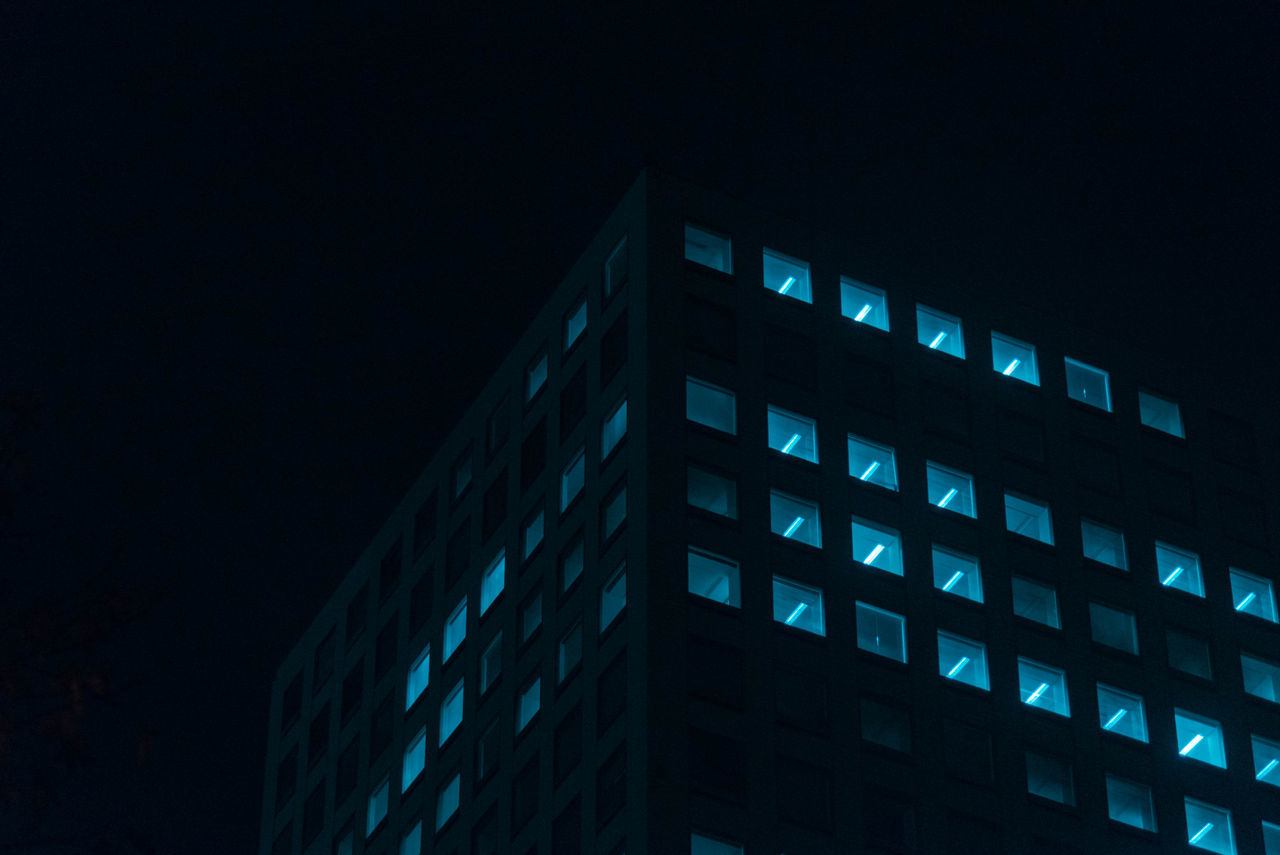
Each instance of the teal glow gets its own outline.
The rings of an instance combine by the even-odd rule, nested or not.
[[[725,274],[732,274],[732,255],[730,239],[687,223],[684,230],[685,259]]]
[[[764,287],[780,295],[806,303],[812,303],[812,293],[808,263],[766,248],[763,252],[763,281]]]
[[[959,359],[965,359],[965,347],[961,320],[957,317],[917,304],[916,310],[917,324],[917,341],[929,349],[939,353],[944,353]]]
[[[861,282],[841,276],[841,314],[850,319],[856,324],[875,328],[885,332],[889,332],[889,317],[887,299],[884,291]]]

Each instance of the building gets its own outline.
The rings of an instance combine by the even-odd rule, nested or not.
[[[1265,498],[1278,473],[1273,454],[1214,388],[1167,364],[987,294],[861,279],[860,260],[844,240],[650,171],[633,186],[280,669],[272,694],[261,855],[394,853],[693,853],[697,854],[1230,852],[1280,854],[1280,646],[1275,595],[1277,511]]]

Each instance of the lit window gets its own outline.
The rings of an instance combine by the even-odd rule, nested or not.
[[[991,333],[993,364],[993,370],[1004,376],[1013,378],[1035,386],[1040,386],[1035,346],[996,332]]]
[[[623,610],[626,604],[626,567],[624,562],[602,588],[600,598],[600,628],[602,633]]]
[[[624,398],[605,418],[602,424],[601,435],[601,461],[606,460],[626,434],[627,426],[627,402]]]
[[[447,662],[465,639],[466,631],[467,603],[465,596],[448,618],[445,624],[441,662]]]
[[[580,618],[559,641],[557,655],[557,682],[563,682],[581,662],[582,650],[583,625]]]
[[[1230,810],[1184,796],[1184,801],[1188,840],[1190,846],[1222,855],[1235,855],[1236,849]]]
[[[1233,606],[1236,612],[1252,615],[1273,623],[1277,623],[1277,610],[1271,581],[1245,572],[1236,568],[1229,568]]]
[[[689,505],[736,520],[738,516],[736,483],[730,479],[690,465],[687,468],[687,501]]]
[[[774,621],[825,637],[825,618],[822,592],[818,589],[776,576],[774,576],[772,584]]]
[[[1280,703],[1280,665],[1242,652],[1241,657],[1244,690],[1249,694],[1276,703]]]
[[[1162,398],[1151,393],[1140,390],[1138,394],[1139,402],[1140,420],[1143,425],[1179,438],[1185,438],[1185,435],[1178,403]]]
[[[442,746],[461,724],[463,719],[464,687],[464,681],[460,679],[442,702],[439,723],[439,735],[438,744]]]
[[[935,588],[944,592],[979,603],[983,603],[983,596],[980,565],[976,557],[935,545],[932,549],[933,578]]]
[[[1136,655],[1138,654],[1138,642],[1135,617],[1132,613],[1094,602],[1089,603],[1092,641]]]
[[[1275,824],[1264,821],[1261,823],[1262,828],[1264,847],[1264,855],[1280,855],[1280,825]]]
[[[526,599],[522,606],[520,616],[520,639],[522,644],[528,641],[541,626],[542,622],[542,593],[540,589],[530,597]]]
[[[602,514],[602,539],[607,540],[615,533],[626,519],[627,515],[627,488],[625,484],[615,490],[611,496],[606,499]]]
[[[887,301],[885,291],[841,276],[841,312],[843,316],[851,318],[857,323],[865,324],[887,332],[890,328]]]
[[[691,377],[686,377],[686,419],[730,434],[736,434],[736,404],[733,392]]]
[[[421,855],[421,846],[422,824],[419,820],[405,835],[402,839],[399,851],[399,855]]]
[[[406,695],[405,710],[410,709],[429,685],[430,647],[428,643],[423,649],[412,664],[409,670],[406,682]]]
[[[1205,597],[1199,557],[1195,553],[1156,541],[1155,547],[1156,561],[1159,581],[1162,586],[1183,591],[1197,597]]]
[[[1109,819],[1153,833],[1157,831],[1156,820],[1151,790],[1149,786],[1107,774],[1106,785]]]
[[[940,630],[938,636],[939,674],[944,678],[968,684],[983,690],[990,690],[986,656],[986,648],[984,644]]]
[[[930,461],[927,464],[927,492],[929,504],[973,518],[977,516],[974,495],[973,476]]]
[[[629,267],[628,238],[624,235],[606,260],[603,270],[604,277],[603,288],[604,297],[607,299],[615,295],[625,284],[628,278]]]
[[[560,565],[561,591],[567,591],[581,576],[584,566],[584,543],[580,535],[561,556]]]
[[[906,633],[905,617],[857,600],[855,607],[857,630],[857,644],[860,649],[903,663],[907,662]]]
[[[966,358],[961,320],[957,317],[917,304],[917,322],[918,342],[930,349],[948,354],[961,359]]]
[[[546,353],[541,353],[527,366],[525,374],[525,402],[532,401],[545,384],[548,376],[548,358]]]
[[[520,692],[517,702],[516,722],[516,732],[520,733],[525,729],[540,709],[541,680],[538,676]]]
[[[732,274],[731,239],[686,223],[684,232],[685,246],[685,259],[727,274]]]
[[[784,410],[771,405],[768,409],[767,423],[768,431],[768,445],[770,449],[814,463],[818,463],[818,449],[816,431],[816,423],[813,419]]]
[[[1260,737],[1256,735],[1251,735],[1255,780],[1274,786],[1280,787],[1280,743]]]
[[[690,547],[688,551],[688,589],[690,593],[716,602],[735,607],[741,607],[739,568],[737,562],[725,557]]]
[[[1097,689],[1100,725],[1102,730],[1146,743],[1148,739],[1144,703],[1142,697],[1098,682]]]
[[[895,530],[861,518],[852,517],[852,551],[854,560],[862,564],[900,576],[904,575],[900,534]]]
[[[898,491],[898,480],[894,448],[849,434],[848,441],[849,474],[860,481],[880,486],[893,491]]]
[[[1174,713],[1175,729],[1179,755],[1221,768],[1226,768],[1225,750],[1222,729],[1219,722],[1175,708]]]
[[[439,791],[436,809],[436,832],[440,830],[458,810],[460,797],[460,773],[454,775],[446,785]]]
[[[1056,589],[1024,577],[1012,576],[1013,608],[1015,615],[1056,629],[1061,627],[1057,602]]]
[[[453,494],[456,499],[463,494],[472,481],[472,456],[469,449],[454,465],[452,474]]]
[[[1023,704],[1045,710],[1066,717],[1070,717],[1070,709],[1065,672],[1061,669],[1019,657],[1018,662],[1018,670],[1020,697]]]
[[[406,791],[416,780],[425,768],[426,746],[425,747],[426,731],[425,726],[414,738],[404,753],[402,768],[402,792]]]
[[[481,615],[485,614],[489,608],[501,593],[505,584],[505,572],[506,568],[505,555],[505,550],[501,550],[485,571],[481,579],[479,607]]]
[[[1051,545],[1054,541],[1051,514],[1047,503],[1028,497],[1006,492],[1004,497],[1005,501],[1006,527],[1008,531]]]
[[[485,649],[480,659],[480,694],[486,693],[489,689],[500,677],[502,668],[502,633],[498,632]]]
[[[335,849],[335,855],[353,855],[354,848],[353,833],[348,831],[342,838],[338,840]]]
[[[1075,803],[1072,769],[1070,764],[1064,760],[1027,751],[1025,755],[1027,776],[1027,790],[1030,794],[1072,807]]]
[[[1081,523],[1082,544],[1084,557],[1103,564],[1123,570],[1128,570],[1127,557],[1123,531],[1083,517]]]
[[[1108,372],[1067,357],[1065,361],[1065,367],[1068,398],[1075,400],[1108,412],[1112,412]]]
[[[766,248],[763,252],[763,283],[766,288],[776,293],[808,303],[812,303],[812,295],[808,263]]]
[[[1167,630],[1168,657],[1170,666],[1186,673],[1206,679],[1212,679],[1212,668],[1210,648],[1205,641],[1171,630]]]
[[[366,837],[371,836],[384,820],[388,812],[389,790],[389,777],[385,777],[376,787],[369,797],[367,806],[366,825]]]
[[[579,339],[587,327],[587,304],[585,298],[565,317],[564,328],[564,351],[568,352]]]
[[[691,855],[743,855],[744,850],[741,845],[707,837],[695,833],[691,835]]]
[[[545,517],[544,512],[540,507],[535,514],[525,525],[522,536],[523,543],[522,554],[524,559],[528,559],[542,543],[545,531]]]
[[[562,473],[560,481],[560,509],[563,513],[570,504],[582,491],[585,481],[585,449],[579,449],[570,460]]]
[[[772,533],[816,547],[821,548],[821,532],[818,505],[812,502],[775,491],[771,491],[770,499],[771,527]]]

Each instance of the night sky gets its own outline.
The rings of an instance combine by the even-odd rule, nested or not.
[[[0,473],[15,495],[0,523],[0,724],[10,728],[0,759],[0,851],[224,853],[256,849],[270,683],[276,666],[640,169],[650,163],[847,236],[864,251],[873,284],[947,283],[1030,299],[1072,322],[1221,374],[1245,398],[1275,402],[1275,236],[1280,229],[1276,52],[1280,20],[1274,4],[1070,4],[1070,11],[951,11],[865,10],[852,3],[680,5],[414,3],[352,9],[330,1],[280,3],[18,2],[0,15],[0,437],[19,453]],[[22,661],[34,615],[65,614],[64,603],[112,597],[129,620],[49,661]],[[23,722],[37,692],[70,668],[98,674],[69,730],[82,747],[72,753]]]

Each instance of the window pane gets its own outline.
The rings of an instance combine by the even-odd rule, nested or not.
[[[558,645],[557,658],[557,682],[563,682],[581,662],[583,629],[582,621],[578,620],[561,639]]]
[[[1151,832],[1157,831],[1153,802],[1150,786],[1106,774],[1106,784],[1108,807],[1109,819]]]
[[[691,377],[686,377],[686,416],[688,420],[731,434],[736,434],[736,406],[734,394],[730,391]]]
[[[1176,708],[1174,712],[1175,728],[1179,755],[1221,768],[1226,768],[1225,750],[1222,730],[1219,722]]]
[[[774,406],[768,406],[768,447],[785,455],[795,456],[813,463],[818,463],[818,451],[816,431],[816,423],[813,419],[784,410]]]
[[[1091,625],[1091,632],[1093,641],[1136,655],[1138,651],[1138,643],[1135,618],[1132,613],[1097,603],[1091,602],[1089,606]]]
[[[900,576],[904,575],[900,535],[897,531],[873,522],[856,517],[852,517],[852,551],[854,560],[862,564]]]
[[[527,642],[542,625],[542,595],[540,590],[531,596],[527,598],[522,607],[520,616],[521,628],[521,633],[520,637],[521,643]]]
[[[466,633],[466,622],[467,604],[465,596],[459,604],[450,615],[445,624],[441,662],[447,662],[463,641]]]
[[[1123,534],[1120,530],[1082,517],[1081,525],[1083,552],[1084,557],[1122,570],[1128,570],[1127,559]]]
[[[405,751],[402,766],[402,793],[414,783],[425,767],[426,748],[425,744],[426,732],[425,726],[416,736]]]
[[[1065,366],[1068,397],[1110,413],[1112,409],[1110,394],[1108,372],[1069,358],[1065,358]]]
[[[544,511],[539,509],[536,513],[525,525],[522,537],[523,542],[522,553],[524,559],[528,559],[541,544],[544,536],[545,526]]]
[[[377,786],[369,797],[367,806],[366,827],[366,836],[371,836],[387,815],[389,795],[389,778],[384,778]]]
[[[605,419],[602,425],[601,442],[601,461],[606,459],[626,434],[627,424],[627,401],[623,399]]]
[[[529,724],[540,709],[541,681],[540,676],[523,689],[518,697],[517,710],[516,733],[522,732]]]
[[[1280,703],[1280,665],[1243,653],[1241,657],[1244,688],[1248,694],[1273,702]]]
[[[1236,849],[1230,811],[1226,809],[1193,799],[1185,796],[1184,802],[1187,827],[1188,845],[1221,855],[1235,855]]]
[[[696,467],[690,464],[687,468],[687,501],[689,505],[723,516],[734,519],[738,518],[736,483],[732,480]]]
[[[502,665],[502,633],[498,632],[490,642],[483,652],[480,663],[480,690],[482,694],[488,691],[501,675]]]
[[[773,614],[774,620],[796,628],[825,637],[825,619],[822,592],[818,589],[776,576],[773,576]]]
[[[615,490],[611,497],[607,499],[602,516],[602,536],[605,541],[614,534],[626,519],[627,513],[627,489],[624,484],[620,489]]]
[[[771,490],[770,500],[771,520],[771,531],[785,538],[794,540],[821,548],[821,533],[818,506],[814,503]]]
[[[1245,572],[1236,568],[1229,568],[1233,603],[1236,612],[1252,615],[1273,623],[1277,622],[1276,605],[1271,581]]]
[[[439,791],[436,809],[436,830],[439,831],[458,809],[460,796],[460,774],[455,774],[451,780]]]
[[[1148,739],[1143,699],[1139,696],[1098,682],[1097,687],[1100,726],[1102,730],[1131,738],[1146,743]]]
[[[957,317],[917,304],[917,312],[918,342],[932,350],[942,352],[961,359],[965,359],[965,352],[961,320]]]
[[[1160,542],[1156,542],[1155,548],[1158,577],[1162,586],[1180,590],[1198,597],[1204,597],[1203,582],[1199,557],[1194,553]]]
[[[442,746],[461,724],[463,717],[464,689],[463,681],[459,680],[442,703],[439,722],[439,737],[438,744]]]
[[[743,855],[744,851],[741,845],[707,837],[694,833],[691,837],[691,855]]]
[[[1028,497],[1006,492],[1005,497],[1006,526],[1009,531],[1050,545],[1054,543],[1052,523],[1049,506],[1042,501]]]
[[[993,369],[1001,374],[1036,386],[1040,386],[1035,346],[996,332],[992,332],[991,339],[992,343]]]
[[[793,298],[806,303],[812,303],[812,296],[808,263],[766,248],[763,252],[763,281],[764,287],[781,295]]]
[[[1067,717],[1071,715],[1065,673],[1062,669],[1019,657],[1018,662],[1018,670],[1021,703]]]
[[[932,548],[932,558],[934,587],[941,591],[979,603],[983,602],[983,596],[980,565],[977,558],[935,544]]]
[[[548,375],[548,356],[543,352],[531,363],[526,367],[525,382],[525,402],[531,401],[544,386]]]
[[[945,678],[968,684],[984,690],[990,690],[987,666],[985,644],[940,630],[938,630],[939,673]]]
[[[1280,855],[1280,825],[1270,823],[1263,820],[1262,827],[1264,846],[1264,855]]]
[[[732,256],[730,239],[689,224],[685,224],[685,259],[728,274],[732,274]]]
[[[587,304],[585,298],[565,317],[564,330],[564,348],[566,352],[576,343],[587,327]]]
[[[877,485],[893,491],[898,491],[898,480],[894,448],[848,434],[849,475],[863,482]]]
[[[905,635],[905,618],[899,615],[859,601],[855,603],[858,648],[903,663],[907,662],[907,655]]]
[[[911,749],[910,716],[906,709],[881,703],[864,698],[860,701],[861,717],[861,737],[865,740],[900,752],[909,753]]]
[[[399,851],[400,855],[421,855],[421,840],[422,824],[420,820],[408,831],[402,839]]]
[[[1072,770],[1070,764],[1064,760],[1027,751],[1025,755],[1027,775],[1027,790],[1031,794],[1070,806],[1075,804]]]
[[[930,461],[927,465],[927,490],[928,500],[932,505],[976,519],[973,479],[970,475]]]
[[[604,273],[603,292],[606,299],[613,296],[627,282],[629,266],[628,239],[624,236],[608,257],[604,266]]]
[[[1206,642],[1169,629],[1167,635],[1169,662],[1171,667],[1205,679],[1212,679],[1212,670],[1210,649]]]
[[[1151,393],[1140,390],[1138,394],[1141,424],[1179,438],[1185,438],[1179,405],[1175,402],[1162,398]]]
[[[409,709],[428,687],[429,681],[430,653],[430,646],[428,643],[423,649],[410,667],[406,682],[406,697],[405,710]]]
[[[887,300],[884,291],[855,280],[841,277],[841,312],[843,316],[851,318],[855,321],[885,331],[890,330]]]
[[[501,550],[483,574],[480,589],[480,615],[485,614],[489,608],[501,593],[505,584],[505,550]]]
[[[581,576],[584,566],[584,542],[580,536],[575,541],[562,555],[560,565],[561,591],[567,591]]]
[[[472,456],[469,450],[462,458],[455,463],[452,476],[453,494],[455,498],[462,495],[472,481]]]
[[[1061,627],[1058,610],[1056,592],[1054,588],[1023,577],[1013,576],[1012,580],[1013,600],[1013,610],[1016,615],[1057,629]]]
[[[583,449],[579,449],[562,472],[560,483],[560,509],[562,513],[582,490],[585,482],[585,454]]]
[[[626,604],[626,568],[624,563],[602,588],[600,598],[600,627],[602,633],[621,612]]]
[[[688,551],[688,592],[713,601],[735,607],[741,607],[739,572],[738,563],[730,559],[690,547]]]
[[[1256,735],[1251,735],[1251,740],[1255,779],[1261,782],[1274,786],[1280,787],[1280,743],[1260,737]]]

